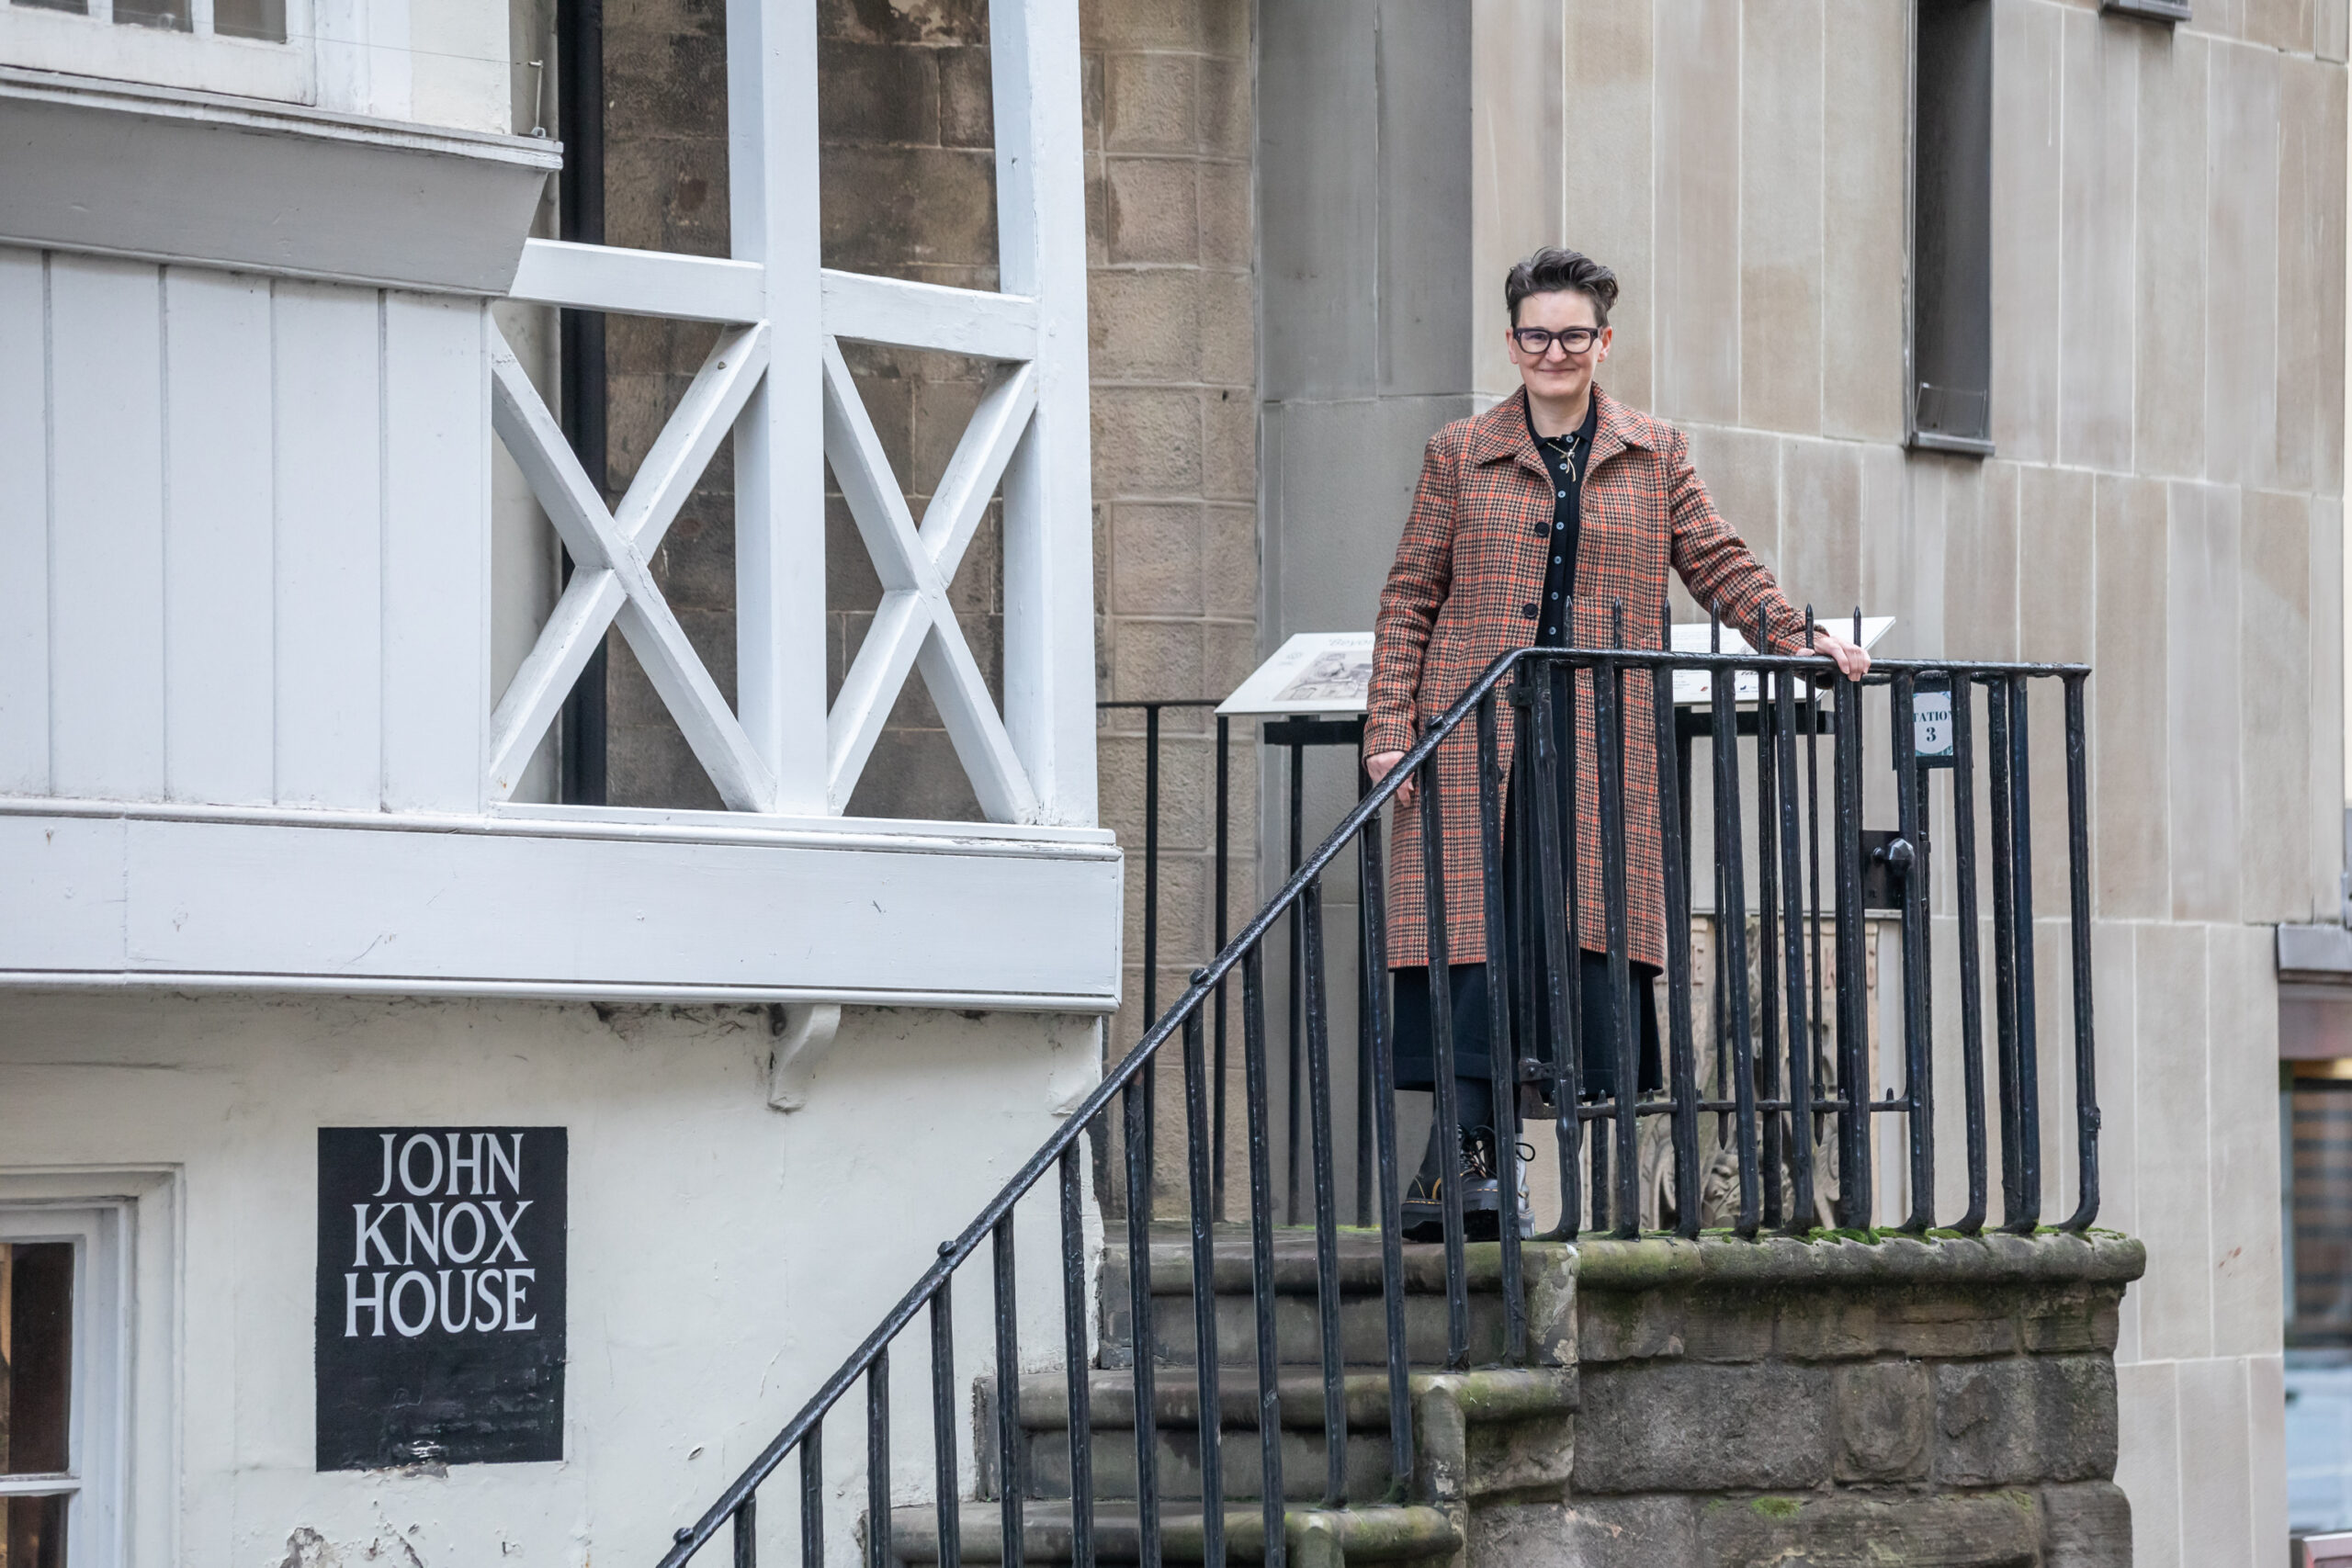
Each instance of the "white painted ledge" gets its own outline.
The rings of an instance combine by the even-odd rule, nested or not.
[[[2341,926],[2282,924],[2277,928],[2277,970],[2281,981],[2338,986],[2352,985],[2352,931]]]
[[[1091,1012],[1116,1009],[1120,972],[1122,859],[1103,831],[520,807],[480,818],[17,799],[0,800],[0,986],[140,987],[719,1002],[789,1001]]]
[[[0,242],[347,282],[495,296],[508,291],[548,175],[561,166],[560,147],[548,141],[436,129],[208,94],[0,66]]]

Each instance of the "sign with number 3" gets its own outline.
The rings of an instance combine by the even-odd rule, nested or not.
[[[1913,721],[1915,753],[1922,765],[1951,765],[1953,760],[1952,695],[1950,690],[1921,689],[1915,691],[1913,698]]]

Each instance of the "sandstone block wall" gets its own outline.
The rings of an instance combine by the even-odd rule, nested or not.
[[[1080,9],[1086,82],[1099,694],[1106,700],[1223,698],[1257,662],[1259,584],[1253,6],[1246,0],[1085,0]],[[1159,998],[1163,1008],[1214,945],[1215,722],[1198,709],[1168,711],[1162,728]],[[1134,856],[1143,850],[1146,787],[1145,717],[1137,711],[1103,714],[1098,759],[1102,818]],[[1257,761],[1249,725],[1236,736],[1230,789],[1237,836],[1227,906],[1235,925],[1257,906],[1252,833]],[[1143,1027],[1143,867],[1133,862],[1129,870],[1125,1009],[1114,1032],[1115,1050],[1132,1043]]]
[[[2145,1262],[2137,1242],[2051,1236],[1937,1240],[1586,1243],[1576,1250],[1577,1406],[1566,1482],[1531,1487],[1468,1471],[1469,1562],[1555,1568],[1633,1568],[1634,1564],[1934,1563],[1962,1568],[2123,1568],[2132,1562],[2132,1508],[2114,1481],[2120,1441],[2114,1351],[2122,1296]]]

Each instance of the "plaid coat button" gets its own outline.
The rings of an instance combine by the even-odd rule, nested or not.
[[[1528,604],[1521,606],[1521,613],[1523,618],[1532,620],[1536,618],[1538,614],[1538,606],[1533,604]]]

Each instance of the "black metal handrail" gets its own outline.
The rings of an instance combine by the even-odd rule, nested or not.
[[[1674,1232],[1701,1234],[1703,1115],[1738,1163],[1735,1235],[1813,1233],[1826,1162],[1842,1228],[1872,1227],[1871,1118],[1902,1113],[1908,1129],[1909,1233],[1927,1232],[1937,1214],[1925,782],[1911,720],[1917,694],[1939,682],[1951,693],[1953,821],[1969,1201],[1954,1229],[1981,1231],[1988,1201],[1974,771],[1974,694],[1986,699],[2003,1229],[2032,1232],[2041,1214],[2040,1066],[2033,940],[2029,685],[2053,678],[2064,689],[2078,1200],[2065,1228],[2087,1228],[2098,1212],[2083,665],[1885,660],[1860,682],[1828,674],[1819,658],[1615,649],[1521,649],[1498,658],[1341,822],[980,1213],[661,1561],[677,1568],[732,1521],[736,1568],[753,1568],[758,1487],[797,1451],[803,1564],[824,1562],[823,1423],[862,1379],[866,1386],[866,1564],[885,1568],[891,1556],[889,1363],[891,1343],[928,1310],[939,1562],[959,1568],[960,1483],[950,1281],[985,1241],[992,1261],[1003,1563],[1023,1560],[1013,1217],[1019,1201],[1057,1172],[1074,1562],[1093,1562],[1088,1314],[1080,1140],[1112,1129],[1112,1101],[1121,1101],[1142,1562],[1160,1561],[1152,1348],[1148,1070],[1170,1041],[1181,1039],[1204,1562],[1226,1558],[1213,1235],[1216,1215],[1203,1013],[1237,967],[1241,982],[1251,1257],[1265,1562],[1283,1562],[1263,942],[1278,920],[1294,919],[1302,942],[1328,1506],[1340,1505],[1345,1438],[1321,877],[1352,844],[1363,886],[1363,973],[1388,968],[1381,813],[1408,780],[1418,780],[1422,842],[1443,839],[1439,748],[1466,722],[1475,727],[1490,1039],[1533,1039],[1537,987],[1548,1005],[1548,1054],[1488,1053],[1498,1108],[1545,1089],[1555,1112],[1563,1207],[1554,1239],[1579,1235],[1589,1165],[1592,1228],[1625,1238],[1641,1233],[1640,1118],[1665,1116],[1674,1160]],[[1714,1092],[1701,1091],[1691,1027],[1691,905],[1678,792],[1658,790],[1666,920],[1668,1081],[1663,1093],[1642,1091],[1630,988],[1627,765],[1645,721],[1662,771],[1677,736],[1671,671],[1706,672],[1713,736],[1757,735],[1758,984],[1749,986],[1739,746],[1712,747],[1721,1017]],[[1865,688],[1887,687],[1900,829],[1883,856],[1901,886],[1904,1093],[1870,1091],[1861,828]],[[1396,1122],[1386,987],[1374,985],[1370,1016],[1392,1495],[1402,1496],[1413,1472]],[[1577,754],[1555,744],[1591,704],[1605,928],[1598,945],[1579,928]],[[1442,856],[1423,856],[1438,1124],[1455,1124]],[[1583,1085],[1577,953],[1606,948],[1619,1029],[1614,1084]],[[1519,1176],[1516,1139],[1498,1137],[1505,1362],[1528,1355],[1521,1235],[1509,1212]],[[1444,1190],[1448,1366],[1465,1367],[1471,1355],[1459,1153]],[[1818,738],[1832,735],[1834,903],[1825,917],[1819,876]],[[1499,735],[1506,701],[1527,738],[1511,767],[1526,811],[1514,840],[1506,831]],[[1835,962],[1834,1063],[1817,1051],[1824,919],[1831,922]],[[1799,737],[1815,770],[1813,831],[1799,808]],[[1513,844],[1518,919],[1506,920],[1505,843]],[[1630,711],[1629,677],[1652,688],[1647,719]]]

